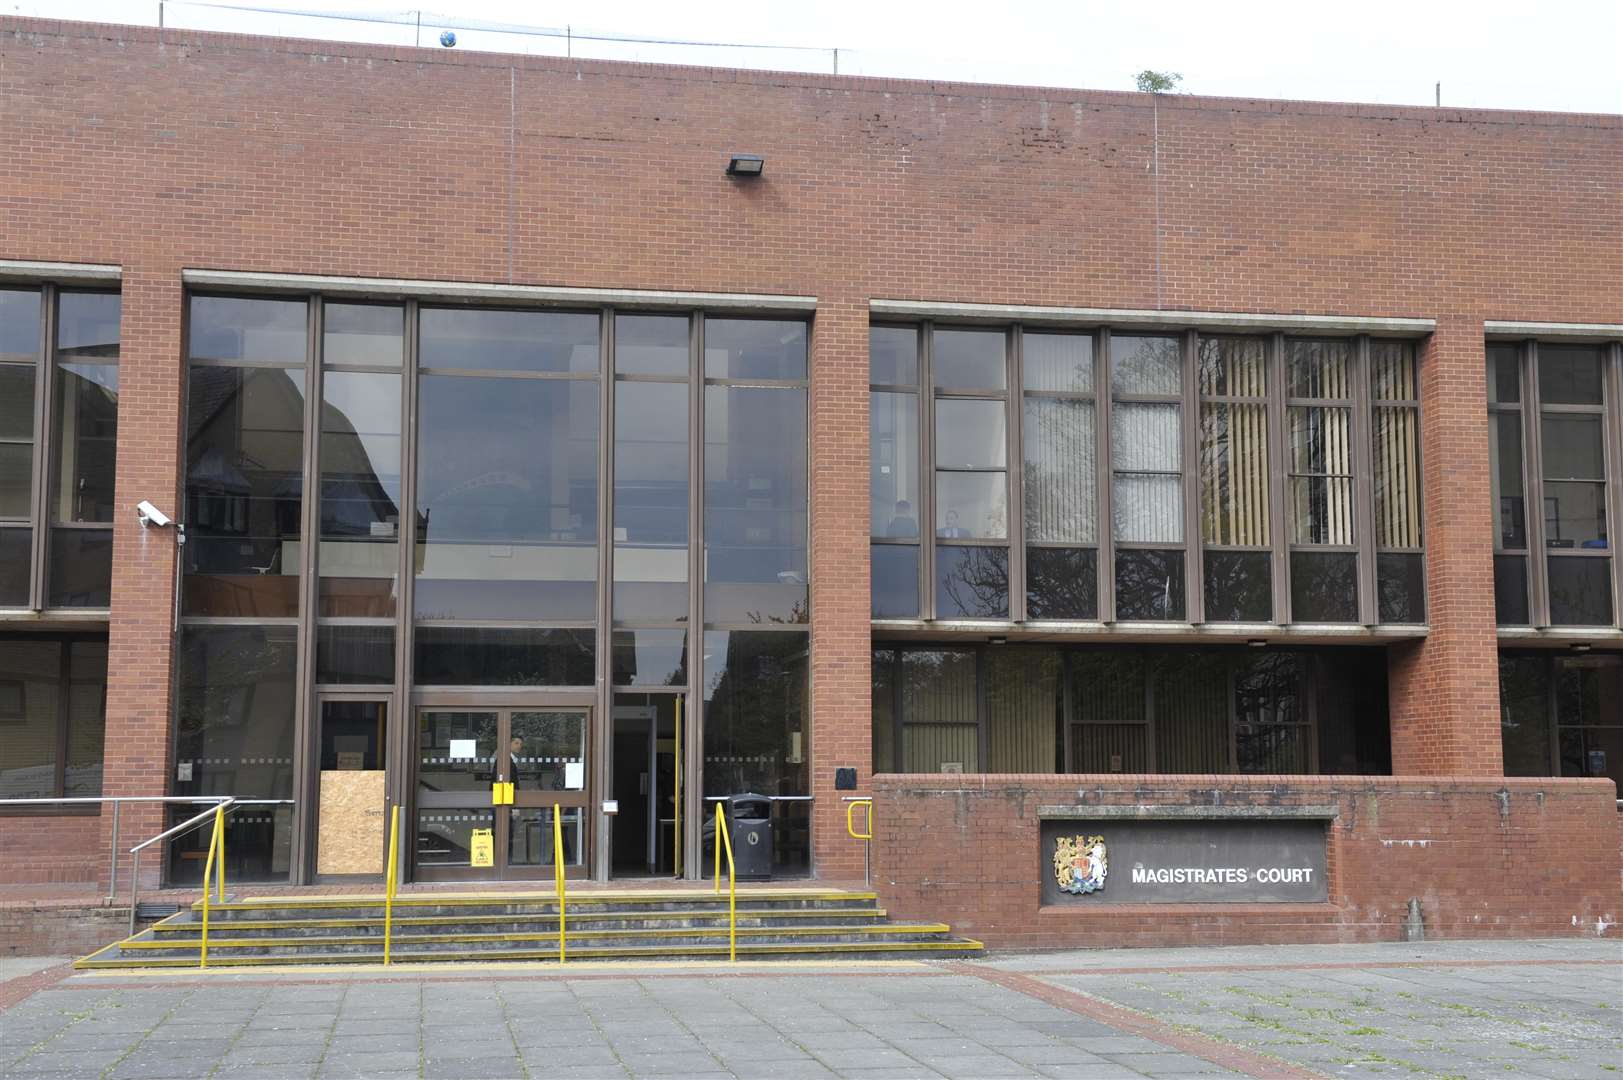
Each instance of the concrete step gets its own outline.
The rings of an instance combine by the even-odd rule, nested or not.
[[[317,936],[335,931],[382,936],[386,922],[382,917],[285,919],[215,919],[211,911],[210,935],[224,933],[239,938]],[[556,933],[558,921],[556,914],[526,916],[502,915],[394,916],[394,933],[429,932],[452,934],[475,933]],[[727,912],[657,911],[612,911],[580,912],[567,910],[567,924],[572,928],[609,927],[623,930],[639,929],[727,927]],[[867,926],[886,919],[884,908],[838,909],[770,910],[740,910],[737,915],[738,928],[796,927],[815,922],[820,925]],[[157,923],[150,929],[159,938],[196,939],[202,932],[201,912],[188,912],[180,919]]]
[[[260,921],[307,918],[317,914],[325,918],[383,918],[383,897],[312,896],[308,897],[230,897],[224,902],[210,902],[211,919],[247,918]],[[534,916],[557,914],[557,898],[546,894],[489,895],[419,894],[397,896],[393,904],[396,915],[489,915]],[[623,893],[585,892],[566,896],[567,913],[615,912],[630,907],[645,911],[726,912],[727,894],[689,891],[658,893],[639,891]],[[787,890],[779,891],[751,890],[738,896],[738,903],[754,910],[861,910],[876,906],[877,894],[866,892]],[[203,904],[200,899],[191,905],[192,912],[201,912]]]

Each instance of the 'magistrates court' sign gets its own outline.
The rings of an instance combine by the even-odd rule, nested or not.
[[[1202,818],[1186,816],[1189,808],[1179,808],[1180,816],[1170,819],[1080,816],[1086,811],[1079,806],[1060,819],[1045,818],[1041,824],[1043,903],[1057,905],[1129,903],[1246,902],[1321,902],[1327,900],[1327,820],[1287,817]]]

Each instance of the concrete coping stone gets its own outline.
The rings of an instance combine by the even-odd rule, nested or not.
[[[1039,819],[1256,819],[1260,818],[1330,820],[1339,817],[1339,807],[1333,804],[1297,806],[1249,805],[1208,806],[1204,805],[1139,805],[1039,805],[1037,815]]]

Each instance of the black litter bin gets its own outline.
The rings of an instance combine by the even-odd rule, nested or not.
[[[741,880],[769,880],[773,873],[773,846],[771,812],[771,799],[757,794],[740,794],[727,798],[726,812],[737,878]]]

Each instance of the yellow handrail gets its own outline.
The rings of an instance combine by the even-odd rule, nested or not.
[[[558,948],[560,965],[566,962],[566,876],[564,866],[564,849],[562,836],[561,809],[560,804],[554,803],[553,828],[555,874],[555,886],[558,905]]]
[[[217,830],[219,855],[216,868],[217,896],[218,901],[222,903],[225,901],[225,832],[223,816],[216,816],[219,826]]]
[[[400,807],[397,805],[392,808],[386,872],[384,964],[391,964],[392,924],[392,908],[396,892],[398,861],[398,836]]]
[[[726,826],[724,807],[722,803],[716,805],[716,831],[717,841],[715,845],[715,892],[720,893],[720,866],[721,852],[725,849],[728,868],[729,930],[729,960],[736,963],[736,873],[734,855]]]
[[[683,699],[681,695],[675,695],[675,731],[673,779],[674,793],[673,826],[673,877],[680,879],[683,873],[682,805],[683,801],[682,784],[682,755]]]
[[[207,968],[210,909],[210,897],[214,882],[213,877],[216,865],[216,858],[223,850],[223,831],[224,809],[223,804],[216,808],[214,825],[204,870],[202,900],[203,906],[200,945],[200,968]]]
[[[872,799],[853,799],[847,806],[847,823],[849,835],[853,838],[869,842],[872,838]],[[865,807],[865,832],[858,833],[854,826],[854,811],[859,806]]]

